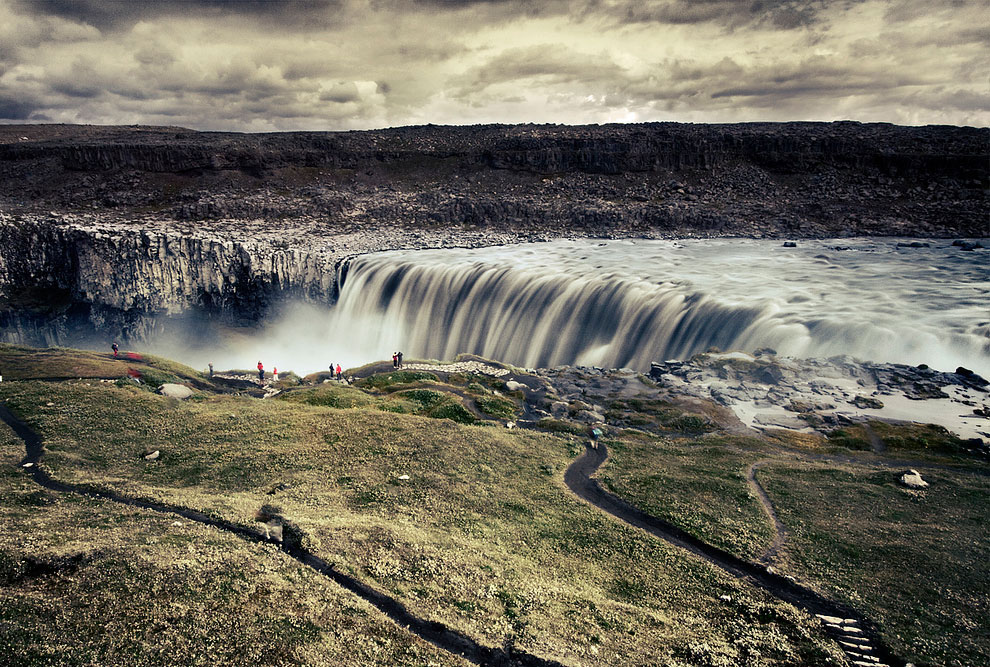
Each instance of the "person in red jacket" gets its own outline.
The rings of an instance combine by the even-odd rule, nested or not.
[[[257,367],[259,375],[259,381],[262,382],[264,381],[264,369],[263,365],[261,361],[259,361],[257,365]]]
[[[340,365],[338,364],[336,368],[336,378],[338,381],[342,379],[342,369]]]

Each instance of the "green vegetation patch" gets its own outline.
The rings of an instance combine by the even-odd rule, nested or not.
[[[377,374],[357,381],[357,386],[379,391],[396,391],[403,386],[427,382],[439,382],[438,376],[430,372],[397,370],[389,373]]]
[[[519,411],[518,405],[513,401],[502,397],[491,395],[484,395],[475,399],[475,403],[480,411],[492,417],[500,419],[512,419],[518,415]]]
[[[689,412],[666,400],[642,398],[613,400],[608,404],[605,416],[608,423],[620,427],[646,428],[658,432],[673,432],[691,434],[699,434],[711,431],[716,425],[706,416]]]
[[[284,392],[277,397],[279,400],[340,409],[346,409],[371,406],[376,403],[376,399],[362,391],[345,385],[328,383],[309,388],[304,388],[288,392]]]
[[[610,490],[651,514],[664,519],[716,546],[751,560],[761,556],[773,540],[773,526],[746,480],[746,468],[765,455],[759,441],[744,438],[709,436],[694,446],[680,446],[663,439],[623,436],[619,441],[609,442],[611,458],[599,477]]]
[[[474,423],[476,419],[474,415],[462,405],[456,397],[446,393],[429,389],[412,389],[400,392],[397,395],[420,406],[416,414],[439,419],[448,419],[459,423],[468,424]]]
[[[717,664],[801,665],[839,663],[841,656],[813,619],[673,547],[615,521],[569,494],[558,478],[573,456],[571,440],[538,433],[477,427],[367,409],[342,410],[296,402],[213,396],[197,403],[175,403],[155,395],[106,383],[22,383],[0,384],[0,397],[44,434],[47,466],[56,478],[188,506],[253,527],[257,508],[271,503],[302,532],[304,546],[361,581],[393,596],[417,616],[443,622],[490,647],[508,644],[568,664],[677,664],[700,652],[709,652]],[[104,553],[72,577],[85,593],[68,581],[34,588],[45,613],[69,599],[73,620],[40,627],[41,612],[1,601],[3,609],[19,609],[1,624],[16,646],[57,645],[56,636],[78,634],[89,648],[63,642],[67,655],[102,664],[160,664],[151,633],[136,632],[133,647],[124,628],[135,626],[175,633],[165,642],[179,663],[254,664],[328,663],[345,665],[458,664],[387,621],[351,595],[308,575],[278,553],[199,526],[179,529],[170,517],[128,508],[112,512],[108,503],[53,494],[55,503],[74,503],[82,511],[57,522],[45,518],[44,497],[23,500],[24,519],[4,524],[3,542],[72,553]],[[0,485],[12,480],[38,490],[15,465],[2,465]],[[91,572],[103,566],[121,571],[122,589]],[[300,626],[287,628],[282,648],[272,639],[283,618],[298,618]],[[435,409],[445,402],[419,395],[418,407]],[[146,449],[161,449],[161,457],[149,462],[139,454]],[[24,446],[8,437],[4,447],[22,456]],[[128,568],[132,553],[151,565]],[[111,592],[116,606],[91,596]],[[113,629],[120,639],[98,634],[101,628]],[[5,518],[15,511],[4,501]]]
[[[790,528],[791,574],[856,607],[878,622],[894,650],[909,661],[958,667],[990,663],[990,615],[986,604],[990,594],[990,525],[986,518],[990,502],[990,479],[981,474],[920,469],[931,486],[922,493],[905,490],[896,482],[900,472],[847,465],[839,469],[810,465],[772,465],[761,470],[761,477],[781,520]]]

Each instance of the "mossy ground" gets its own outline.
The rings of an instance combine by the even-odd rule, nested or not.
[[[183,505],[250,526],[260,505],[273,505],[302,531],[306,547],[343,570],[396,598],[418,616],[441,621],[490,646],[516,645],[529,652],[569,664],[712,664],[793,665],[838,663],[838,653],[807,615],[661,542],[621,525],[571,496],[559,476],[583,444],[554,435],[461,425],[449,420],[385,412],[374,406],[343,408],[211,394],[196,402],[178,402],[131,387],[78,379],[60,383],[27,381],[0,384],[0,397],[44,435],[47,465],[55,478]],[[345,593],[268,547],[253,545],[197,525],[172,526],[173,517],[40,490],[15,466],[24,445],[3,430],[4,560],[11,562],[81,553],[88,559],[73,575],[51,574],[4,588],[4,642],[26,649],[38,665],[54,650],[103,664],[153,664],[159,661],[280,664],[458,664],[458,660],[422,643]],[[60,623],[44,627],[38,619],[59,606]],[[162,451],[158,461],[146,461],[139,455],[150,448]],[[148,640],[156,633],[171,633],[161,644]],[[102,610],[98,624],[85,607]],[[120,581],[106,585],[116,571]]]
[[[841,654],[807,615],[667,544],[617,522],[573,497],[562,484],[561,473],[584,446],[583,428],[562,420],[552,433],[491,428],[424,416],[437,405],[465,405],[466,397],[489,397],[499,383],[447,377],[386,380],[371,393],[331,383],[288,390],[277,401],[201,392],[196,401],[173,401],[131,385],[94,380],[22,381],[0,383],[0,398],[44,435],[47,467],[57,479],[183,505],[251,527],[261,505],[273,506],[303,532],[305,548],[400,601],[418,616],[441,621],[488,646],[510,645],[571,665],[771,665],[844,664]],[[16,467],[24,446],[0,423],[0,546],[0,646],[16,646],[31,664],[46,664],[57,652],[70,657],[62,664],[227,664],[454,665],[463,661],[417,639],[356,598],[272,548],[161,514],[43,490]],[[908,657],[947,664],[987,663],[986,578],[972,569],[988,555],[986,478],[945,471],[919,499],[853,464],[839,476],[822,464],[792,458],[759,473],[791,535],[784,569],[855,606],[880,622],[885,637]],[[665,435],[626,429],[608,435],[613,458],[602,478],[617,494],[729,551],[751,558],[765,548],[773,530],[745,481],[746,466],[778,450],[766,442],[714,433]],[[14,350],[23,378],[42,378],[49,362],[59,369],[91,363],[93,376],[106,377],[105,360],[62,350],[43,355]],[[77,570],[24,578],[25,561],[82,554]],[[177,375],[193,372],[155,361],[155,368]],[[159,460],[145,461],[142,451],[160,449]],[[911,620],[920,604],[927,610],[920,625]]]

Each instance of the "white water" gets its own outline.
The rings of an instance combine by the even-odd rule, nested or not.
[[[325,369],[331,361],[348,367],[386,358],[400,348],[408,358],[449,359],[465,351],[531,368],[571,364],[648,369],[651,361],[686,357],[709,348],[749,351],[768,346],[789,357],[849,355],[865,360],[929,365],[942,371],[964,366],[990,377],[990,251],[963,252],[943,241],[934,241],[931,248],[896,248],[899,239],[801,241],[796,248],[783,248],[780,241],[721,239],[675,241],[567,241],[469,250],[455,249],[380,253],[357,258],[350,264],[338,303],[333,308],[297,305],[287,309],[281,320],[247,337],[230,352],[238,355],[224,366],[224,355],[213,355],[217,367],[252,367],[259,357],[296,372]]]

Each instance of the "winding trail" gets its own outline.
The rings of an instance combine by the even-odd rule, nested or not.
[[[231,533],[249,542],[274,544],[289,556],[370,603],[394,622],[441,649],[462,657],[475,664],[494,667],[563,667],[560,662],[544,659],[518,650],[487,647],[439,622],[426,620],[413,615],[398,601],[335,569],[333,565],[304,549],[299,544],[300,534],[289,531],[286,542],[273,542],[260,533],[225,520],[216,518],[188,508],[122,496],[112,491],[88,489],[55,480],[40,466],[44,451],[42,437],[22,420],[12,413],[5,404],[0,403],[0,417],[26,445],[26,455],[20,464],[40,486],[50,490],[112,501],[127,506],[180,516],[186,519]]]
[[[735,577],[765,590],[774,596],[816,615],[823,623],[827,633],[836,640],[854,665],[891,666],[903,667],[906,662],[893,654],[881,640],[874,624],[851,608],[832,601],[784,576],[777,574],[764,566],[741,559],[723,550],[708,544],[672,524],[646,513],[629,503],[603,489],[598,481],[592,477],[608,458],[608,451],[603,443],[595,449],[586,446],[586,451],[565,470],[564,481],[568,488],[580,498],[620,520],[690,552]]]
[[[776,559],[785,541],[787,534],[786,526],[779,520],[768,494],[756,478],[756,471],[771,461],[763,460],[752,464],[747,468],[746,475],[747,482],[754,491],[764,510],[774,527],[774,536],[771,544],[763,554],[759,557],[758,562],[767,565],[772,564]]]

